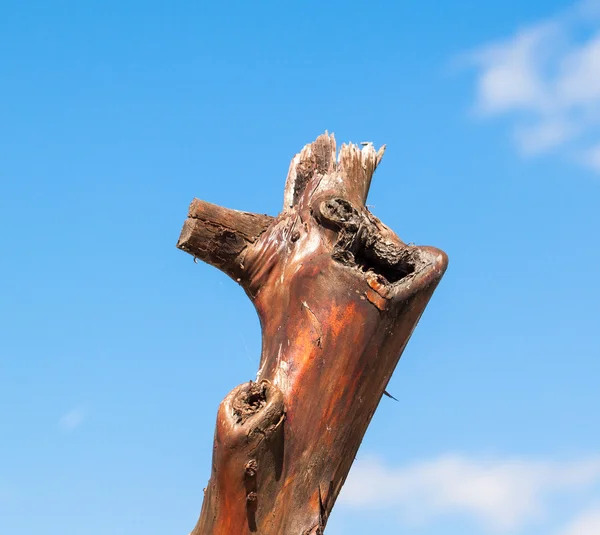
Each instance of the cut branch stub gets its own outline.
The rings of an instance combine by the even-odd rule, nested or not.
[[[236,387],[221,404],[218,412],[211,478],[207,487],[200,520],[193,533],[238,533],[239,526],[246,527],[239,533],[254,532],[258,529],[257,518],[265,518],[273,507],[283,464],[283,429],[285,416],[283,395],[278,388],[266,381],[258,383],[250,382]],[[232,509],[227,502],[230,498],[240,502]]]
[[[274,219],[270,216],[238,211],[225,208],[200,200],[194,199],[189,208],[188,218],[185,222],[178,242],[177,247],[210,264],[220,269],[230,276],[235,279],[243,277],[244,271],[242,254],[248,246],[256,242],[258,238],[269,226]]]
[[[283,212],[276,218],[232,211],[195,200],[178,246],[228,273],[243,285],[258,311],[264,334],[257,382],[239,387],[226,398],[219,408],[212,473],[199,521],[192,535],[248,533],[308,535],[322,532],[369,423],[404,348],[447,265],[447,256],[439,249],[407,245],[364,207],[371,179],[384,151],[368,144],[361,149],[353,145],[343,145],[337,162],[334,136],[324,134],[293,158],[285,185]]]

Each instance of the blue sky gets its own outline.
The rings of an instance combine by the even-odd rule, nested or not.
[[[290,158],[327,128],[340,141],[368,141],[389,146],[368,198],[373,212],[408,242],[436,245],[450,254],[450,267],[412,338],[388,388],[399,401],[382,400],[329,524],[328,534],[399,533],[421,535],[597,535],[600,531],[599,321],[600,141],[600,10],[597,2],[532,1],[517,5],[498,0],[449,2],[297,2],[17,1],[5,0],[0,7],[0,427],[0,533],[62,535],[188,534],[195,523],[209,472],[215,414],[219,402],[233,387],[256,376],[261,335],[256,314],[241,289],[214,268],[197,263],[174,246],[193,196],[229,207],[276,215]]]

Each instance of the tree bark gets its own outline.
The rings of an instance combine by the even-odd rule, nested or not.
[[[371,419],[408,340],[446,268],[447,256],[437,248],[406,245],[364,206],[371,180],[385,147],[376,152],[371,144],[342,146],[337,161],[335,139],[326,133],[305,148],[292,160],[285,186],[283,211],[275,218],[231,210],[194,199],[177,247],[217,267],[241,284],[258,311],[263,334],[262,351],[257,379],[236,387],[224,400],[218,410],[211,475],[205,494],[200,517],[192,535],[309,535],[322,533]]]

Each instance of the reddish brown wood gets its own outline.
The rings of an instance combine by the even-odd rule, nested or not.
[[[407,245],[367,210],[365,203],[373,173],[383,154],[383,148],[377,153],[372,146],[343,145],[337,161],[334,136],[323,134],[292,160],[285,187],[283,211],[275,218],[235,211],[194,200],[177,247],[225,271],[242,285],[258,311],[263,333],[262,355],[256,381],[237,386],[221,403],[217,417],[211,478],[207,486],[201,515],[192,535],[240,535],[258,533],[262,535],[305,535],[322,533],[369,423],[404,348],[447,265],[446,253],[434,248]]]

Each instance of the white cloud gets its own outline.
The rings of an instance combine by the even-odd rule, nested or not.
[[[551,119],[544,122],[539,122],[535,124],[526,126],[516,126],[514,133],[514,138],[524,154],[531,155],[539,154],[562,144],[575,134],[575,127],[561,119]]]
[[[512,122],[512,138],[523,155],[538,155],[553,150],[570,156],[600,172],[600,165],[596,165],[596,158],[589,154],[596,139],[600,144],[600,0],[587,0],[554,17],[521,28],[508,38],[484,45],[468,55],[467,61],[476,71],[476,110],[480,118],[489,118],[502,115],[509,116]]]
[[[595,170],[600,173],[600,143],[589,148],[582,154],[581,158],[587,165]]]
[[[59,421],[59,425],[62,429],[67,431],[71,431],[77,428],[84,422],[85,418],[85,411],[81,408],[77,408],[68,412],[61,417]]]
[[[404,518],[420,522],[426,522],[449,515],[461,515],[476,521],[491,531],[502,532],[511,532],[537,520],[543,520],[553,497],[582,491],[600,483],[600,456],[572,462],[559,462],[517,459],[472,459],[456,455],[446,455],[435,459],[416,463],[402,467],[392,468],[375,459],[358,460],[353,467],[340,496],[341,503],[356,508],[378,509],[383,508],[399,510]],[[561,535],[580,535],[578,531],[567,532]]]
[[[517,110],[534,110],[542,113],[550,104],[548,92],[539,67],[543,65],[545,57],[560,28],[555,24],[543,23],[520,31],[508,40],[484,46],[472,55],[473,62],[481,69],[477,82],[478,102],[477,109],[483,114],[493,114]]]
[[[600,534],[600,506],[596,507],[585,511],[572,521],[564,530],[559,532],[559,535],[596,535]]]

